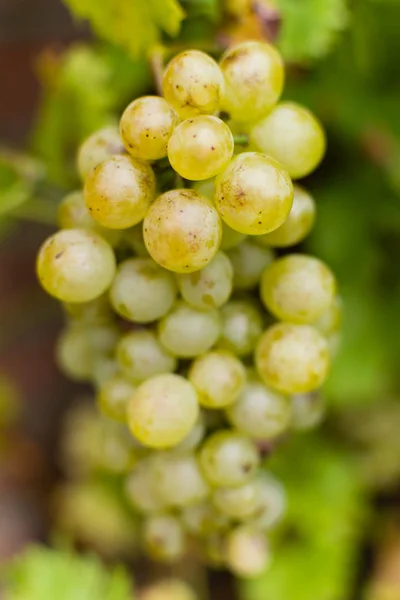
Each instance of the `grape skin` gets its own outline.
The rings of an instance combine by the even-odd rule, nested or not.
[[[265,43],[254,41],[249,41],[238,44],[227,50],[219,63],[225,80],[225,92],[222,103],[222,109],[228,113],[232,119],[239,122],[256,120],[268,112],[278,101],[283,89],[284,79],[284,68],[281,56],[273,46]]]
[[[180,273],[191,273],[205,267],[214,257],[220,245],[222,232],[220,218],[215,208],[208,199],[192,190],[178,189],[162,194],[151,206],[144,220],[143,228],[145,244],[153,260],[165,268]]]
[[[274,258],[274,254],[272,250],[260,247],[250,240],[246,240],[230,251],[228,255],[231,261],[233,268],[233,282],[236,290],[250,290],[256,287],[265,268],[273,262]]]
[[[233,154],[234,146],[233,136],[228,126],[216,116],[203,115],[184,121],[175,128],[168,142],[168,157],[172,167],[177,173],[186,179],[195,181],[208,179],[223,171],[229,162]]]
[[[117,154],[124,153],[124,147],[117,127],[107,127],[93,133],[80,146],[77,157],[77,167],[82,181],[85,181],[88,176],[94,168],[102,162]]]
[[[174,562],[184,553],[185,547],[185,538],[182,526],[177,518],[171,515],[165,514],[149,516],[143,525],[143,537],[146,548],[150,556],[157,560],[164,562]]]
[[[245,578],[251,578],[259,576],[266,570],[271,560],[268,544],[264,534],[253,527],[245,525],[241,525],[234,529],[228,536],[226,550],[228,565],[233,572],[240,577]]]
[[[197,394],[194,387],[181,376],[173,374],[161,374],[148,379],[137,388],[131,400],[128,410],[128,422],[133,435],[146,446],[160,449],[172,447],[180,443],[188,434],[197,420],[199,411],[197,400]]]
[[[146,160],[157,160],[167,156],[168,141],[174,129],[179,124],[179,118],[171,106],[162,98],[155,96],[147,96],[136,99],[128,105],[121,118],[120,125],[120,131],[123,142],[128,153],[135,158]]]
[[[321,386],[328,374],[330,363],[330,356],[327,342],[315,328],[307,325],[299,325],[280,323],[269,328],[260,339],[255,352],[255,361],[258,373],[267,385],[278,391],[289,394],[306,393],[314,390]]]
[[[116,155],[98,165],[89,175],[86,180],[84,190],[85,201],[92,217],[102,225],[111,229],[126,229],[142,221],[155,195],[155,177],[151,167],[145,163],[124,155]]]
[[[293,186],[288,174],[279,163],[269,156],[255,152],[245,152],[235,157],[224,171],[218,176],[216,181],[215,204],[223,220],[233,229],[243,234],[258,235],[269,233],[282,225],[289,215],[293,201]]]
[[[259,503],[259,490],[258,479],[254,479],[238,487],[221,487],[215,490],[212,497],[212,502],[221,513],[231,518],[242,520],[247,520],[257,510]]]
[[[116,353],[119,366],[125,376],[135,383],[139,383],[155,375],[165,373],[174,372],[177,366],[176,359],[161,345],[159,340],[154,332],[149,330],[135,330],[123,336],[118,343]]]
[[[183,454],[173,451],[161,453],[154,460],[153,468],[156,492],[166,503],[169,507],[185,507],[203,500],[209,495],[209,487],[203,476],[195,458],[192,454]]]
[[[189,50],[179,54],[172,59],[165,69],[163,77],[163,93],[166,100],[176,111],[183,120],[202,114],[212,114],[218,110],[224,87],[224,80],[219,66],[209,55],[197,50]]]
[[[190,586],[181,580],[172,578],[160,581],[144,589],[144,590],[140,595],[140,600],[198,600],[197,596]]]
[[[232,300],[223,307],[220,312],[222,320],[222,330],[219,342],[219,347],[229,350],[239,356],[246,356],[253,352],[255,346],[263,331],[263,320],[260,312],[252,302],[244,300]]]
[[[135,389],[132,383],[125,378],[120,376],[114,376],[102,385],[97,396],[97,404],[101,412],[107,417],[124,423],[126,420],[127,407],[130,399],[133,394]]]
[[[259,150],[273,157],[279,161],[293,179],[302,178],[314,171],[321,161],[325,153],[326,147],[326,138],[321,124],[309,110],[295,103],[288,102],[280,104],[262,120],[255,124],[250,133],[251,143]]]
[[[115,275],[116,263],[114,254],[109,244],[94,232],[78,229],[69,229],[60,231],[48,238],[41,247],[38,254],[36,267],[39,280],[44,289],[51,295],[64,302],[88,302],[103,294],[109,287]]]
[[[155,513],[159,512],[165,508],[166,504],[164,500],[157,494],[156,485],[153,468],[154,456],[151,455],[139,461],[134,467],[132,471],[125,481],[125,494],[128,500],[136,510],[146,514]]]

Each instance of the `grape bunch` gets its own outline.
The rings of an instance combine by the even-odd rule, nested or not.
[[[126,497],[141,518],[144,549],[153,558],[168,562],[179,560],[188,548],[195,548],[207,563],[226,566],[241,577],[259,575],[271,559],[267,535],[284,514],[285,497],[282,485],[263,467],[263,458],[290,429],[316,425],[322,412],[318,389],[324,384],[339,337],[341,308],[333,273],[320,259],[287,249],[300,243],[312,229],[316,211],[314,198],[295,182],[315,170],[325,152],[325,136],[319,121],[306,109],[292,102],[279,102],[284,82],[284,66],[278,51],[267,43],[249,41],[228,49],[219,62],[203,52],[189,49],[173,57],[163,74],[163,97],[147,96],[134,100],[122,114],[119,129],[110,127],[94,133],[81,145],[77,161],[84,188],[65,197],[59,207],[60,231],[45,241],[38,254],[37,273],[44,290],[62,302],[68,320],[57,346],[58,363],[72,379],[94,383],[104,436],[96,436],[97,452],[109,470],[123,474]]]

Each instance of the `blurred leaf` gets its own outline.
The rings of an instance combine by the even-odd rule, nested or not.
[[[181,0],[182,7],[183,7],[188,18],[204,17],[214,22],[218,21],[221,15],[221,3],[217,0]]]
[[[27,549],[24,554],[18,556],[5,572],[5,600],[70,600],[93,600],[99,598],[106,600],[132,600],[131,586],[127,575],[120,567],[108,572],[95,557],[80,557],[71,553],[52,550],[42,547],[34,546]]]
[[[120,45],[134,57],[144,54],[159,40],[162,31],[172,36],[177,35],[184,16],[182,8],[177,0],[101,0],[64,0],[74,14],[81,18],[88,19],[96,32],[100,37]]]

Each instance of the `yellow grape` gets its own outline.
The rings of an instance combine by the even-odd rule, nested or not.
[[[106,127],[91,134],[81,145],[78,152],[77,161],[78,170],[82,180],[84,181],[93,169],[103,161],[113,156],[124,152],[124,147],[117,127]]]

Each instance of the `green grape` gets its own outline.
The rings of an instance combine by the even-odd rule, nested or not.
[[[279,319],[293,323],[306,324],[315,322],[331,306],[336,290],[336,284],[334,276],[328,267],[320,260],[310,256],[295,254],[291,254],[277,260],[270,265],[264,272],[261,279],[260,290],[261,299],[269,311]]]
[[[110,245],[97,234],[93,232],[79,229],[69,229],[57,232],[44,242],[39,251],[36,265],[38,278],[43,288],[51,295],[64,302],[87,302],[93,300],[103,294],[110,285],[114,277],[116,266],[115,257]]]
[[[245,369],[242,363],[232,354],[226,351],[214,351],[203,355],[198,358],[192,363],[188,376],[188,378],[197,390],[199,403],[206,408],[217,409],[223,408],[228,406],[235,402],[244,387],[246,375]]]
[[[110,290],[110,301],[115,311],[127,320],[137,323],[147,323],[157,320],[169,312],[175,300],[178,291],[174,277],[171,273],[163,269],[150,258],[134,258],[123,261],[119,266]]]
[[[154,513],[162,511],[165,507],[165,500],[159,496],[156,489],[154,473],[153,470],[154,456],[152,455],[142,459],[135,464],[132,471],[125,481],[125,495],[130,504],[137,510],[142,513]]]
[[[226,545],[226,558],[228,567],[238,576],[242,578],[250,578],[259,577],[268,567],[271,561],[271,557],[269,547],[265,535],[255,528],[245,525],[240,525],[231,531],[227,538]]]
[[[286,247],[298,244],[305,239],[310,232],[314,224],[316,216],[316,207],[314,199],[308,191],[296,185],[294,188],[294,196],[292,208],[287,219],[281,226],[270,233],[257,237],[256,240],[259,244],[274,247]]]
[[[136,450],[131,436],[127,428],[119,423],[108,421],[103,422],[103,429],[98,450],[100,467],[111,473],[120,474],[125,474],[131,470],[137,459]]]
[[[269,530],[276,526],[281,521],[286,509],[286,495],[281,483],[264,470],[257,480],[258,494],[258,506],[256,512],[251,519],[251,525],[260,531]]]
[[[99,164],[90,174],[85,181],[84,194],[86,205],[92,217],[103,226],[112,229],[125,229],[142,221],[155,195],[155,177],[152,169],[148,164],[125,155],[117,155]]]
[[[93,361],[91,373],[91,381],[96,389],[99,390],[106,382],[120,374],[118,363],[115,359],[108,356],[101,355],[95,357]]]
[[[177,173],[186,179],[195,181],[208,179],[222,172],[228,164],[233,154],[234,146],[233,136],[228,126],[219,118],[209,115],[202,115],[184,121],[175,128],[168,142],[168,157],[172,167]]]
[[[68,319],[81,324],[87,325],[108,324],[112,319],[112,313],[107,293],[91,301],[82,303],[63,303],[63,307],[68,318]]]
[[[123,374],[135,383],[139,383],[157,374],[168,373],[175,371],[177,364],[176,360],[160,343],[155,333],[149,330],[134,330],[122,337],[118,343],[116,355],[119,366]]]
[[[219,345],[239,356],[246,356],[253,352],[255,346],[263,331],[263,320],[260,312],[252,302],[244,300],[232,300],[223,307],[220,312],[222,320],[222,331]]]
[[[205,420],[203,414],[199,412],[199,416],[195,424],[187,436],[183,440],[181,443],[174,447],[174,452],[187,453],[192,451],[196,449],[200,444],[205,436],[206,428]]]
[[[233,283],[233,270],[232,265],[228,257],[222,252],[218,252],[209,264],[204,267],[201,271],[189,274],[182,274],[177,276],[178,286],[182,296],[187,303],[196,308],[205,310],[211,308],[217,308],[226,303],[232,293]]]
[[[117,127],[108,127],[95,132],[86,139],[79,148],[77,159],[77,166],[81,178],[84,182],[90,172],[102,162],[117,154],[124,152],[124,147]]]
[[[219,248],[222,233],[220,217],[212,204],[208,199],[192,190],[178,189],[162,194],[151,206],[144,220],[143,230],[145,243],[149,253],[156,262],[165,268],[180,273],[189,273],[202,269],[212,260]]]
[[[202,114],[212,114],[218,111],[224,86],[223,76],[218,65],[209,55],[197,50],[189,50],[180,53],[172,59],[166,68],[163,77],[163,93],[166,100],[176,111],[181,118],[185,119]]]
[[[136,256],[143,258],[145,258],[149,256],[144,240],[143,235],[143,228],[141,223],[137,225],[128,229],[123,232],[123,240]]]
[[[291,406],[288,398],[268,388],[264,384],[258,377],[250,376],[242,392],[236,402],[227,409],[227,415],[230,422],[241,432],[257,439],[264,440],[270,440],[281,434],[289,428],[291,417]]]
[[[238,487],[221,487],[215,490],[212,497],[212,502],[220,512],[230,518],[241,520],[246,520],[254,514],[259,506],[259,491],[258,480],[254,479]]]
[[[199,455],[200,464],[206,477],[212,485],[220,487],[240,486],[253,478],[259,466],[259,457],[257,448],[253,442],[248,438],[240,433],[228,430],[220,430],[212,435],[206,440],[201,449]]]
[[[232,119],[239,122],[254,121],[269,112],[278,101],[283,89],[284,81],[284,67],[282,58],[276,49],[269,44],[256,41],[248,41],[236,45],[227,50],[220,61],[220,66],[225,80],[225,91],[222,102],[222,109],[228,113]]]
[[[168,506],[175,507],[184,507],[201,501],[207,497],[209,493],[209,487],[202,474],[195,457],[191,454],[183,454],[172,451],[158,454],[153,466],[156,490],[158,495],[165,501]]]
[[[97,403],[102,413],[107,417],[118,421],[125,422],[127,418],[127,408],[129,401],[135,390],[135,388],[131,382],[122,376],[115,376],[104,383],[99,390],[97,397]]]
[[[188,435],[197,420],[199,411],[196,390],[189,382],[179,375],[171,374],[162,374],[150,378],[139,386],[131,399],[128,411],[128,417],[129,425],[134,436],[146,446],[153,448],[169,448],[177,445]]]
[[[143,537],[147,553],[154,559],[164,562],[174,562],[181,558],[185,551],[185,535],[181,524],[177,518],[171,515],[165,514],[151,515],[145,520],[143,528]]]
[[[320,393],[316,392],[303,394],[297,394],[291,397],[292,407],[292,415],[291,426],[296,430],[306,430],[311,429],[320,424],[324,416],[325,410],[325,403],[323,398]]]
[[[83,192],[79,191],[75,191],[64,197],[58,208],[58,224],[61,229],[86,229],[94,231],[99,234],[114,247],[117,246],[121,239],[121,232],[114,230],[114,231],[101,226],[90,214],[84,200]]]
[[[253,126],[250,132],[250,141],[260,151],[273,157],[281,163],[293,179],[302,178],[311,173],[320,163],[325,153],[326,147],[326,140],[324,131],[320,123],[309,110],[295,103],[286,102],[278,105],[265,117]]]
[[[262,248],[253,243],[246,240],[228,253],[229,258],[233,266],[233,281],[235,290],[251,290],[257,286],[262,274],[266,267],[270,265],[274,259],[274,255],[273,251],[267,248]]]
[[[340,296],[335,296],[332,301],[330,305],[323,313],[317,321],[312,324],[324,335],[328,337],[338,333],[341,327],[342,321],[343,304]]]
[[[182,301],[179,301],[171,312],[159,322],[159,328],[158,328],[160,343],[172,354],[181,358],[191,358],[196,357],[208,351],[215,344],[219,337],[221,332],[221,323],[220,316],[217,310],[213,309],[206,311],[202,311],[194,308]]]
[[[255,360],[257,369],[261,377],[268,386],[283,393],[293,394],[310,392],[320,387],[327,377],[330,365],[330,356],[327,342],[315,328],[305,325],[296,325],[284,323],[279,323],[269,328],[260,339],[255,352]]]
[[[227,516],[218,511],[215,506],[208,501],[205,501],[200,503],[184,507],[181,513],[182,522],[186,530],[192,535],[198,537],[207,537],[216,531],[222,530],[227,528],[229,524],[229,520]]]
[[[140,595],[140,600],[198,600],[198,598],[194,591],[184,581],[177,579],[167,579],[158,582],[146,588]]]
[[[258,235],[269,233],[282,225],[287,218],[292,207],[293,197],[293,186],[288,174],[279,163],[269,156],[255,152],[245,152],[235,157],[224,171],[217,177],[215,199],[216,206],[223,220],[233,229],[243,234]]]
[[[167,156],[168,141],[174,129],[179,124],[179,118],[173,109],[163,98],[155,96],[146,96],[137,99],[130,103],[123,113],[120,123],[120,133],[126,149],[130,155],[136,158],[144,160],[157,160]]]

